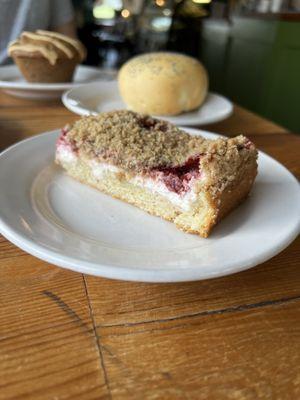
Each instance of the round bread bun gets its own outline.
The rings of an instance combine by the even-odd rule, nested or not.
[[[118,79],[120,93],[128,108],[134,111],[147,114],[158,115],[175,115],[198,108],[204,101],[207,95],[208,89],[208,75],[203,65],[197,60],[193,58],[182,54],[166,52],[160,52],[156,53],[148,53],[132,58],[123,65],[119,72]]]

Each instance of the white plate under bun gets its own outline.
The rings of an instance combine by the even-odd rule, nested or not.
[[[179,231],[174,224],[150,215],[135,207],[110,197],[67,176],[62,169],[54,164],[55,142],[60,132],[54,131],[22,141],[0,154],[0,232],[9,240],[24,250],[43,260],[68,269],[97,276],[125,280],[155,282],[168,282],[198,280],[228,275],[252,267],[269,259],[285,248],[298,235],[300,222],[300,191],[298,182],[288,170],[266,154],[259,153],[259,172],[250,197],[238,208],[216,226],[210,237],[206,239]],[[201,134],[208,138],[216,138],[216,134],[188,129],[191,134]]]
[[[63,94],[62,101],[67,108],[78,115],[84,115],[97,114],[101,112],[127,108],[120,96],[117,81],[109,82],[98,82],[91,84],[86,84],[68,91]],[[210,92],[202,106],[196,110],[171,117],[163,116],[157,116],[160,118],[171,122],[177,125],[183,125],[187,126],[198,125],[202,125],[217,122],[230,116],[233,110],[233,105],[228,99],[218,94]]]
[[[80,65],[76,68],[73,82],[59,83],[31,83],[25,81],[16,65],[9,65],[7,66],[0,66],[0,88],[6,92],[17,97],[32,99],[49,99],[60,98],[64,91],[82,84],[99,80],[108,80],[115,76],[114,70],[110,73],[95,67]]]

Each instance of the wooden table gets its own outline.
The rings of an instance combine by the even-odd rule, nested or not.
[[[151,399],[240,400],[269,399],[292,400],[300,398],[300,239],[296,240],[283,252],[266,263],[248,271],[227,277],[206,281],[177,284],[149,284],[114,281],[87,276],[61,269],[33,257],[20,250],[2,237],[0,243],[0,399],[41,399],[46,400],[81,399]],[[77,118],[57,102],[47,103],[19,100],[0,93],[0,145],[2,149],[15,142],[28,136],[59,127]],[[299,177],[300,173],[299,152],[300,138],[287,132],[282,128],[239,107],[235,107],[233,116],[222,122],[204,128],[230,135],[245,133],[263,150],[275,157]]]

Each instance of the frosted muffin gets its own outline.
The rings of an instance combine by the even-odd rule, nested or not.
[[[29,82],[38,83],[51,83],[68,82],[72,80],[76,66],[83,61],[86,55],[86,51],[83,45],[79,41],[58,33],[48,31],[38,30],[35,32],[23,32],[18,39],[8,45],[8,53],[13,59],[24,77]]]

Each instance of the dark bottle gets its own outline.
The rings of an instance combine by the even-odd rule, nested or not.
[[[166,50],[168,43],[174,10],[175,0],[149,0],[143,2],[138,18],[137,25],[137,30],[135,48],[137,53],[143,53],[153,51]]]
[[[87,55],[86,64],[99,66],[106,69],[116,69],[134,53],[133,39],[135,32],[135,17],[130,10],[126,9],[122,1],[115,1],[115,8],[105,4],[105,2],[100,2],[91,0],[77,1],[74,2],[79,27],[78,31],[78,35],[80,39],[87,48]]]
[[[203,18],[209,17],[210,5],[208,4],[201,4],[196,3],[191,0],[180,0],[175,2],[174,11],[168,44],[167,47],[168,49],[180,52],[199,58],[200,54],[200,50],[201,31]]]

